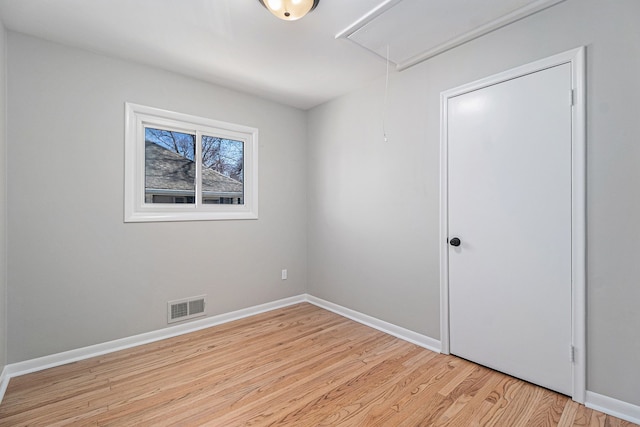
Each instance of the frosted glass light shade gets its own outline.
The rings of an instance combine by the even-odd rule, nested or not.
[[[270,12],[280,19],[292,21],[302,18],[316,7],[320,0],[259,0]]]

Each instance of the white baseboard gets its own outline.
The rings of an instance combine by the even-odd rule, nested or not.
[[[6,391],[10,379],[8,373],[7,375],[7,370],[5,366],[0,374],[0,402],[2,402],[2,400]]]
[[[306,294],[300,295],[228,313],[217,315],[154,331],[59,353],[7,365],[3,370],[0,376],[0,402],[1,402],[10,379],[22,375],[114,352],[196,331],[273,310],[304,302],[308,302],[321,308],[328,310],[396,337],[436,352],[440,352],[440,342],[431,338],[352,310]]]
[[[0,403],[4,397],[10,378],[50,368],[165,339],[200,330],[214,326],[303,302],[307,302],[350,319],[435,352],[441,352],[441,345],[440,341],[333,303],[307,294],[292,297],[182,324],[168,327],[163,329],[86,347],[16,363],[6,365],[0,374]],[[640,424],[640,406],[635,405],[592,392],[586,391],[585,406],[633,423]]]
[[[10,378],[66,364],[149,343],[181,335],[269,311],[303,302],[308,302],[315,305],[399,338],[416,344],[433,351],[440,352],[440,342],[431,338],[321,299],[307,294],[300,295],[228,313],[217,315],[162,329],[94,345],[28,360],[7,365],[2,372],[2,384],[8,383]]]
[[[7,382],[10,378],[46,369],[137,346],[173,337],[229,322],[306,301],[306,295],[300,295],[256,306],[185,323],[150,332],[59,353],[7,365],[3,372]]]
[[[588,391],[586,393],[585,406],[592,409],[605,413],[624,420],[630,422],[640,425],[640,406],[635,405],[606,396]]]
[[[378,319],[367,315],[307,294],[307,301],[317,306],[340,315],[388,334],[435,352],[441,353],[441,345],[439,341],[429,337]]]

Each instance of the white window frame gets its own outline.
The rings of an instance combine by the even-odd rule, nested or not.
[[[130,222],[225,220],[258,219],[258,129],[156,108],[125,102],[125,158],[124,221]],[[145,127],[154,127],[195,134],[199,137],[203,134],[244,142],[244,162],[243,173],[244,205],[221,204],[202,204],[202,188],[201,143],[196,144],[196,163],[195,204],[154,204],[145,202]]]

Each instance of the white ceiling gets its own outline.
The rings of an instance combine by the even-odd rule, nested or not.
[[[250,93],[303,109],[307,109],[350,91],[384,74],[387,66],[380,57],[336,35],[373,16],[372,12],[386,10],[382,36],[390,39],[389,44],[410,40],[427,51],[447,40],[460,36],[471,27],[480,27],[524,6],[549,2],[544,0],[321,0],[315,11],[299,21],[287,22],[275,18],[256,0],[0,0],[0,18],[7,29],[151,65]],[[404,16],[411,25],[401,22]],[[376,35],[376,43],[380,44],[380,35]],[[426,31],[431,28],[444,30]]]

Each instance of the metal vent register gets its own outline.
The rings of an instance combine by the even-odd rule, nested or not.
[[[204,316],[205,314],[206,296],[199,296],[185,299],[170,301],[168,303],[168,323],[171,323],[185,320],[196,317]]]

